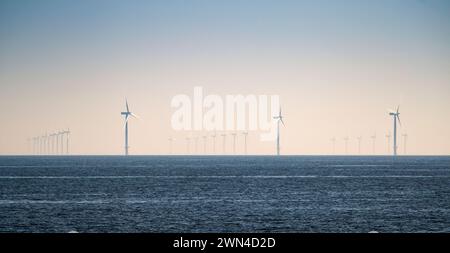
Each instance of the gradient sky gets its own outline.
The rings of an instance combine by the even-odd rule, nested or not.
[[[171,98],[179,93],[192,94],[194,86],[202,86],[206,94],[280,94],[286,125],[282,130],[282,154],[329,154],[332,150],[331,137],[336,136],[336,153],[344,153],[343,137],[350,136],[349,153],[357,153],[356,136],[363,136],[362,153],[371,154],[370,134],[377,133],[377,154],[385,154],[387,150],[385,134],[392,129],[392,121],[386,110],[400,105],[402,125],[398,133],[408,133],[408,154],[450,155],[450,2],[418,0],[298,1],[166,1],[63,0],[47,1],[1,0],[0,8],[0,154],[19,154],[28,153],[26,138],[69,127],[71,131],[71,154],[121,154],[123,150],[123,118],[120,114],[127,96],[131,109],[142,118],[130,122],[130,153],[135,154],[163,154],[169,151],[168,137],[175,137],[175,153],[185,152],[185,137],[206,134],[194,132],[174,132],[170,126],[170,117],[175,110],[169,106]],[[259,142],[259,133],[249,134],[249,154],[274,154],[275,142]],[[240,137],[237,150],[243,150]],[[404,151],[400,141],[399,153]]]

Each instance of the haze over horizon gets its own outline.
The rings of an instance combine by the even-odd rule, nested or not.
[[[266,0],[256,1],[130,1],[6,0],[0,2],[0,112],[2,116],[0,127],[0,155],[29,154],[27,138],[69,128],[71,132],[70,154],[123,154],[124,137],[122,112],[127,98],[132,112],[140,116],[140,120],[130,119],[130,154],[168,154],[170,137],[175,138],[174,153],[185,153],[185,137],[199,136],[199,151],[203,150],[202,136],[213,132],[179,132],[171,128],[171,116],[175,110],[170,104],[172,97],[178,94],[193,96],[194,86],[202,86],[205,94],[279,95],[286,126],[281,128],[281,153],[289,155],[332,154],[331,138],[336,137],[336,154],[344,154],[344,136],[350,136],[349,154],[358,154],[357,136],[363,137],[361,154],[372,154],[371,134],[377,133],[376,154],[387,154],[386,134],[393,131],[392,120],[387,111],[400,105],[399,154],[403,154],[401,134],[408,133],[407,155],[450,155],[450,3],[444,0],[378,1],[270,1]],[[275,154],[275,142],[259,142],[259,132],[250,132],[248,139],[248,154]],[[238,137],[238,153],[242,153],[243,136]],[[215,147],[220,155],[222,140],[218,136]],[[231,151],[231,137],[226,150]]]

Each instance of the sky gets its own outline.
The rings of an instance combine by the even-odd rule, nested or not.
[[[336,137],[336,154],[344,154],[344,137],[349,136],[348,154],[358,154],[357,136],[362,136],[361,154],[373,154],[370,136],[377,134],[375,154],[386,154],[388,150],[386,134],[392,131],[392,119],[386,110],[400,105],[401,126],[397,135],[408,134],[406,155],[450,155],[450,1],[415,0],[269,1],[265,0],[227,1],[166,0],[162,1],[74,0],[1,0],[0,8],[0,155],[31,154],[27,138],[70,128],[70,154],[115,155],[124,153],[124,120],[120,113],[125,110],[125,98],[129,100],[130,109],[140,117],[129,121],[130,153],[139,155],[166,154],[170,151],[168,138],[175,138],[173,152],[179,154],[186,153],[186,138],[214,134],[206,131],[176,131],[171,126],[171,117],[175,110],[170,103],[176,94],[193,95],[194,87],[202,86],[205,94],[279,95],[285,123],[281,128],[281,153],[293,155],[333,154],[331,138]],[[249,154],[275,154],[275,142],[260,142],[258,132],[252,131],[247,138]],[[237,154],[243,153],[243,136],[237,135]],[[399,154],[404,152],[403,138],[399,137]],[[228,138],[226,150],[230,155],[232,141]],[[208,139],[207,153],[212,153],[212,143]],[[216,144],[219,155],[222,143],[219,137]],[[198,151],[204,149],[200,140]]]

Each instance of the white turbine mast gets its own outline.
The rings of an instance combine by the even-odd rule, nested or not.
[[[375,134],[371,136],[372,142],[372,152],[374,156],[376,152],[375,147],[376,137],[377,139],[376,133],[373,133]]]
[[[128,103],[126,98],[126,111],[120,113],[126,118],[124,118],[125,120],[124,129],[125,127],[125,143],[124,147],[125,151],[125,155],[129,155],[129,146],[128,129],[128,121],[130,116],[134,117],[135,118],[139,118],[139,117],[130,111],[129,108]]]
[[[394,123],[393,130],[393,155],[396,156],[397,156],[397,147],[398,149],[397,140],[397,120],[399,124],[401,127],[401,122],[399,116],[400,115],[399,111],[399,107],[398,105],[396,111],[390,110],[389,111],[389,115],[392,116],[393,116],[393,125]]]
[[[244,137],[244,154],[247,155],[247,141],[248,131],[242,133]]]
[[[282,123],[284,127],[285,125],[283,119],[281,108],[281,106],[280,105],[278,115],[274,116],[273,119],[277,120],[277,131],[276,148],[277,148],[276,150],[278,157],[280,154],[280,123]]]
[[[348,144],[349,138],[347,135],[345,138],[344,136],[345,146],[345,153],[347,156],[348,152]]]

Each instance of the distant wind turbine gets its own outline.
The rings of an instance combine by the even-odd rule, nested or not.
[[[333,154],[335,154],[336,140],[336,138],[334,137],[330,139],[332,143],[332,150]]]
[[[408,134],[404,134],[402,135],[404,139],[403,149],[404,147],[404,155],[406,155],[407,154],[406,147],[407,142]]]
[[[217,135],[215,131],[214,134],[211,136],[213,140],[213,154],[217,153],[216,152],[216,139]]]
[[[348,152],[348,144],[349,138],[347,135],[345,138],[344,136],[345,146],[345,153],[347,156]]]
[[[279,107],[279,111],[278,115],[273,117],[273,118],[277,120],[277,141],[276,139],[277,145],[277,154],[279,157],[280,153],[280,122],[284,125],[283,118],[282,114],[281,107]]]
[[[226,134],[221,134],[221,135],[223,138],[223,144],[222,142],[223,146],[223,154],[226,154]]]
[[[60,149],[60,154],[63,155],[64,153],[64,131],[60,131],[59,133],[58,131],[58,136],[59,136],[61,140],[60,145],[61,143],[60,147],[61,151]]]
[[[362,136],[358,136],[357,138],[358,142],[358,154],[361,154],[361,148]]]
[[[399,111],[399,107],[398,105],[396,111],[394,111],[390,110],[389,113],[390,116],[393,116],[394,125],[393,143],[393,155],[396,156],[397,154],[397,147],[398,149],[397,142],[397,120],[399,123],[401,127],[401,122],[399,116],[400,115]]]
[[[126,110],[125,112],[121,112],[121,115],[124,115],[125,119],[125,126],[124,124],[125,130],[125,155],[129,155],[129,151],[128,136],[128,120],[130,116],[137,118],[139,117],[131,112],[130,112],[127,100],[126,101]]]
[[[244,132],[242,133],[244,136],[244,154],[247,155],[247,140],[248,132]]]
[[[70,129],[66,129],[68,130],[63,132],[66,134],[66,154],[69,154],[69,139]]]
[[[235,133],[231,133],[231,134],[233,137],[233,154],[236,154],[236,138],[237,134]]]
[[[373,133],[375,134],[370,137],[372,140],[372,152],[374,156],[376,152],[375,148],[376,136],[377,138],[376,133]]]
[[[387,150],[389,155],[390,153],[390,143],[391,135],[389,131],[387,135],[386,135],[388,146]]]

